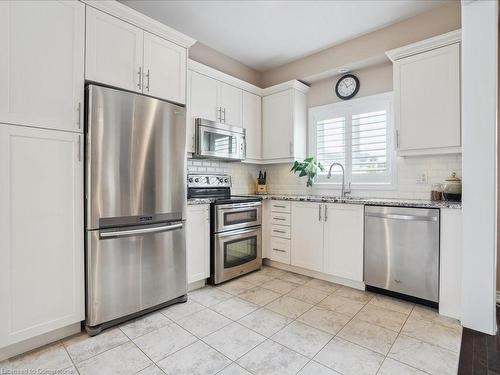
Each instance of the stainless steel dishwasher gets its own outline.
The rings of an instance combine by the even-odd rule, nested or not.
[[[438,284],[439,276],[439,209],[395,207],[365,206],[364,267],[365,285],[417,298],[435,303],[439,302]]]

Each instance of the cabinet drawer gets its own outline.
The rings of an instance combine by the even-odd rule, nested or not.
[[[271,235],[274,237],[279,237],[283,238],[290,239],[291,234],[291,230],[290,226],[279,225],[273,224],[271,228]]]
[[[271,212],[271,222],[272,224],[283,225],[290,225],[290,214],[288,213],[283,213]]]
[[[279,212],[290,213],[291,211],[291,202],[287,201],[272,201],[271,204],[271,211],[274,212]]]
[[[269,257],[272,260],[288,264],[290,264],[290,240],[275,237],[271,237],[271,245]]]

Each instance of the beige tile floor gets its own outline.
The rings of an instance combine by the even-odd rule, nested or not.
[[[187,303],[173,306],[106,331],[92,338],[82,333],[24,355],[0,363],[0,373],[7,373],[5,369],[44,369],[60,370],[58,374],[106,375],[121,374],[159,375],[206,374],[236,375],[243,374],[358,375],[457,374],[462,328],[458,322],[438,315],[434,310],[403,301],[353,289],[268,267],[259,271],[216,287],[207,287],[191,292]]]

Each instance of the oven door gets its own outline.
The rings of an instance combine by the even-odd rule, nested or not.
[[[261,225],[261,211],[262,205],[260,201],[258,202],[241,203],[231,204],[223,204],[215,206],[215,233],[251,227]]]
[[[214,275],[212,275],[213,282],[217,284],[260,268],[262,264],[261,240],[261,226],[252,228],[220,233],[214,235],[214,269]]]
[[[207,126],[203,123],[196,124],[196,150],[195,157],[204,158],[214,158],[228,160],[245,160],[245,129],[231,126],[218,124],[218,126]]]

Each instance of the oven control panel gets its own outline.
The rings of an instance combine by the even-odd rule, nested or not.
[[[231,178],[229,175],[209,174],[188,174],[187,179],[187,187],[231,187]]]

